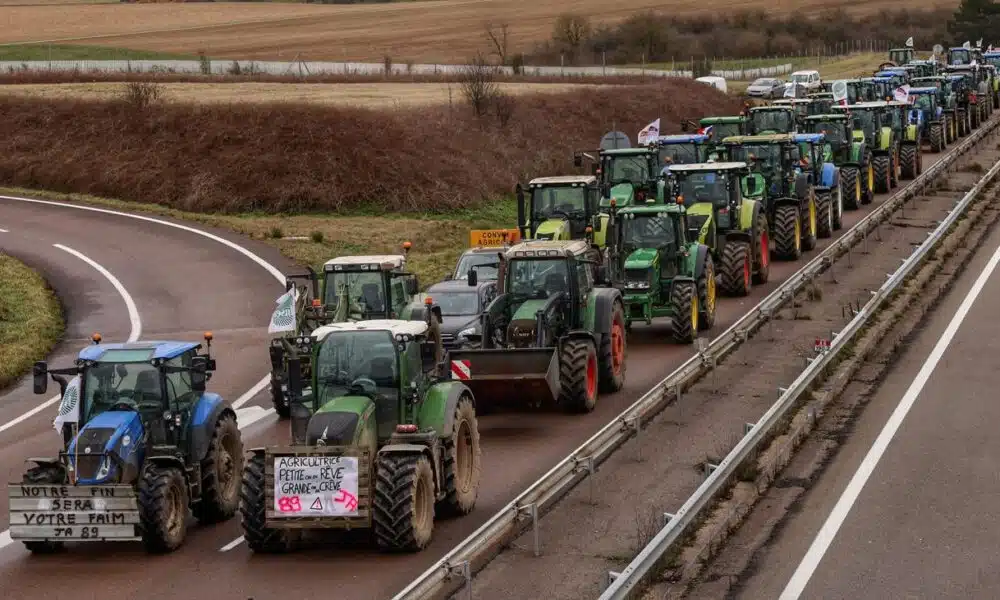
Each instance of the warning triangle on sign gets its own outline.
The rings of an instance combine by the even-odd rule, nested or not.
[[[315,510],[319,511],[323,510],[323,507],[322,502],[320,498],[316,498],[316,499],[312,504],[310,507],[311,510]]]

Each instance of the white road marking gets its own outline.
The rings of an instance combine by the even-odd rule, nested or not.
[[[270,379],[270,374],[266,375],[249,390],[234,401],[231,405],[234,410],[241,408],[245,404],[252,399],[265,388],[269,385]]]
[[[0,228],[0,233],[9,233],[9,230]]]
[[[245,540],[242,535],[231,542],[227,544],[220,549],[220,552],[227,552],[237,547],[242,544]]]
[[[78,251],[61,244],[53,244],[53,246],[71,254],[90,265],[105,277],[120,294],[126,305],[131,326],[131,332],[127,341],[134,342],[141,338],[142,328],[141,320],[135,302],[127,290],[116,277],[101,265]]]
[[[800,597],[876,466],[944,354],[985,285],[1000,261],[1000,248],[999,246],[975,282],[915,378],[847,486],[780,596],[780,600],[796,600]]]

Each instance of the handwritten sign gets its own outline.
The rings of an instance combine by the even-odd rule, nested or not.
[[[331,516],[358,516],[358,459],[354,457],[322,456],[285,456],[274,458],[274,517]]]
[[[470,247],[480,246],[485,247],[498,247],[503,246],[505,242],[511,244],[515,243],[520,240],[520,231],[517,229],[497,229],[493,230],[470,230]]]
[[[12,539],[53,539],[79,541],[119,540],[124,541],[141,539],[136,527],[140,522],[135,490],[130,486],[123,485],[91,486],[58,486],[23,484],[8,485],[8,502],[10,517],[10,534]]]

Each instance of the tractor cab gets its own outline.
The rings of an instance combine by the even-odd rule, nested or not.
[[[813,173],[813,181],[820,182],[823,164],[833,162],[833,153],[832,146],[824,133],[800,133],[793,136],[794,141],[799,145],[800,154],[802,158],[801,162],[806,169]]]
[[[747,126],[749,135],[763,135],[794,132],[798,130],[798,113],[796,109],[787,105],[780,105],[756,107],[750,108]]]
[[[731,229],[738,229],[739,211],[745,197],[755,196],[759,198],[763,191],[763,180],[759,174],[752,174],[746,162],[731,160],[727,162],[686,165],[670,172],[675,179],[675,198],[677,203],[683,205],[687,211],[688,238],[702,241],[711,247],[716,247],[715,240],[706,240],[705,235],[723,234]],[[702,231],[709,220],[713,223],[712,231]]]
[[[892,98],[895,90],[898,86],[894,85],[892,77],[870,77],[863,80],[870,83],[873,85],[874,97],[871,101],[883,101],[887,98]]]
[[[993,65],[995,67],[1000,68],[1000,51],[988,51],[983,53],[983,60],[985,63]]]
[[[901,67],[896,68],[887,69],[876,72],[873,76],[876,80],[888,79],[893,88],[894,89],[908,83],[910,78],[909,72]]]
[[[366,255],[338,257],[324,263],[323,306],[333,322],[387,318],[402,318],[405,308],[412,303],[420,289],[416,275],[406,271],[406,255]]]
[[[620,149],[602,150],[600,154],[600,166],[599,170],[601,194],[601,207],[607,207],[613,199],[618,207],[663,201],[665,183],[660,174],[663,165],[657,147],[641,147]]]
[[[847,100],[848,104],[855,104],[859,102],[869,101],[873,101],[877,99],[878,90],[875,83],[870,79],[854,79],[852,80],[844,80],[847,90]]]
[[[933,76],[937,74],[938,68],[938,64],[936,61],[928,60],[914,60],[909,62],[906,66],[912,66],[913,70],[911,74],[911,86],[912,84],[912,79],[923,77]]]
[[[837,106],[833,107],[835,114],[844,114],[849,116],[854,139],[864,140],[871,146],[877,146],[880,133],[883,127],[891,127],[891,117],[887,112],[888,103],[881,101],[874,101],[845,106]]]
[[[926,124],[936,119],[940,116],[942,109],[939,105],[938,100],[938,87],[929,86],[927,87],[912,87],[909,91],[910,98],[912,99],[912,106],[908,112],[908,122],[918,126],[922,131],[926,126]]]
[[[789,197],[794,193],[789,188],[789,179],[788,175],[800,167],[803,156],[793,134],[774,134],[770,135],[729,137],[724,142],[727,147],[727,160],[734,162],[744,162],[754,171],[760,174],[765,184],[757,194],[745,193],[749,196],[759,196],[764,192],[768,198]]]
[[[708,117],[700,119],[701,132],[709,137],[709,141],[711,145],[708,155],[709,158],[718,160],[721,148],[721,140],[727,137],[738,135],[745,135],[747,130],[747,118],[743,116],[722,116],[718,117]]]
[[[947,54],[946,63],[951,66],[972,64],[973,59],[973,52],[971,48],[961,47],[948,48]]]
[[[522,239],[557,240],[584,239],[592,232],[603,232],[608,215],[600,215],[600,195],[596,177],[572,175],[536,178],[530,181],[526,187],[517,186],[518,224]]]
[[[914,48],[910,47],[905,47],[903,48],[894,48],[890,49],[888,54],[889,58],[889,61],[897,65],[901,65],[909,63],[914,59],[915,55]]]
[[[667,164],[665,160],[669,157],[671,165],[676,164],[688,164],[706,161],[709,150],[710,136],[703,134],[680,134],[674,135],[659,136],[650,146],[658,150],[660,166]]]
[[[849,160],[852,140],[851,129],[847,114],[830,114],[812,115],[805,120],[804,128],[806,133],[823,134],[825,142],[829,146],[833,162],[840,165]]]
[[[794,110],[796,117],[796,123],[800,124],[803,119],[810,114],[811,108],[813,104],[813,100],[809,98],[783,98],[773,102],[770,106],[782,106],[789,107]]]

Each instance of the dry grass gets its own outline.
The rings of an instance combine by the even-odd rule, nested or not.
[[[464,102],[459,84],[428,83],[296,84],[292,83],[162,83],[163,100],[176,102],[199,103],[295,102],[357,106],[372,108],[411,107]],[[75,98],[85,100],[110,100],[121,94],[124,83],[90,83],[6,85],[0,87],[0,94],[33,98]],[[497,86],[505,93],[513,95],[540,93],[561,93],[580,88],[600,89],[600,85],[588,86],[580,84],[514,84],[502,83]]]
[[[431,0],[424,2],[348,5],[326,5],[251,3],[142,4],[12,7],[5,9],[6,26],[0,36],[0,43],[31,42],[73,42],[165,52],[191,52],[200,48],[216,58],[294,59],[297,55],[314,60],[350,60],[381,61],[386,54],[400,60],[457,62],[466,60],[477,51],[486,49],[483,28],[485,21],[510,23],[510,50],[528,52],[535,43],[549,39],[557,16],[571,11],[607,23],[619,22],[641,10],[662,8],[662,4],[631,0],[610,5],[605,0]],[[763,9],[773,16],[793,13],[814,14],[823,9],[842,8],[853,14],[872,14],[882,9],[956,7],[958,0],[873,0],[862,3],[845,0],[738,0],[678,0],[669,4],[671,14],[690,15]]]
[[[55,295],[40,276],[24,264],[7,255],[0,252],[0,389],[9,386],[30,369],[33,362],[43,359],[53,348],[63,333],[64,320],[61,307]]]

